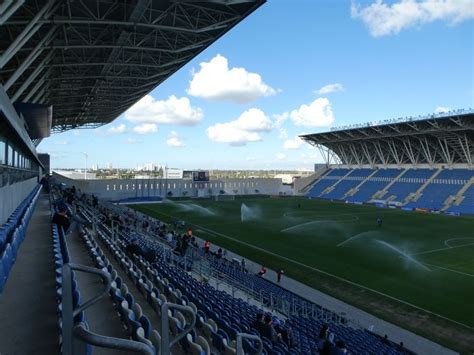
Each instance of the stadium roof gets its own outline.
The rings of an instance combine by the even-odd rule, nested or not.
[[[431,115],[427,117],[390,120],[379,123],[360,124],[353,128],[335,129],[329,132],[304,135],[299,137],[322,151],[327,164],[334,163],[340,163],[350,165],[383,165],[394,164],[398,165],[407,164],[445,164],[449,165],[458,164],[466,164],[473,165],[474,157],[474,111],[470,109],[454,111],[444,114]]]
[[[147,93],[152,90],[266,1],[264,0],[55,0],[5,0],[0,5],[0,81],[12,102],[22,102],[53,105],[52,125],[53,131],[63,131],[75,128],[97,127],[112,121]]]

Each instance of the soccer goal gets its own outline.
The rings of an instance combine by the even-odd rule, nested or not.
[[[235,195],[225,194],[221,194],[219,195],[215,195],[214,198],[215,201],[231,201],[235,200]]]

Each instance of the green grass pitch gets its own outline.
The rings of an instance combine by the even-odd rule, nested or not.
[[[177,218],[193,224],[196,235],[272,268],[283,268],[288,275],[318,289],[328,292],[352,304],[355,299],[337,293],[331,285],[331,275],[320,280],[318,270],[361,286],[363,290],[372,290],[391,297],[395,303],[399,300],[472,328],[474,324],[474,218],[415,213],[396,210],[296,198],[239,198],[234,201],[192,200],[158,204],[130,206],[144,213],[168,222]],[[241,216],[242,202],[248,207],[242,223]],[[378,227],[376,222],[379,215],[383,220],[382,226]]]

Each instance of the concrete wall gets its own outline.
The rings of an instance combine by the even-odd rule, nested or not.
[[[37,184],[37,178],[36,177],[24,181],[4,186],[0,188],[0,225],[6,222],[6,221],[11,214],[33,189]]]
[[[278,195],[282,185],[280,179],[257,178],[253,179],[235,179],[213,180],[208,183],[194,183],[190,180],[176,179],[124,179],[102,180],[74,180],[55,174],[57,180],[65,183],[70,186],[74,185],[82,191],[96,195],[101,198],[115,200],[136,197],[167,197],[170,191],[173,197],[180,197],[184,196],[193,197],[202,196],[219,195],[222,189],[227,194],[247,195],[258,194]]]

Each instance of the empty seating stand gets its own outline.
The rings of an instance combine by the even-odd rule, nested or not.
[[[404,207],[419,208],[423,208],[433,210],[439,210],[443,208],[444,204],[448,197],[456,195],[461,188],[470,180],[474,173],[473,171],[464,169],[446,169],[436,176],[436,178],[425,187],[422,192],[420,197],[415,201],[409,203]]]
[[[26,229],[34,209],[34,208],[40,189],[38,185],[20,204],[4,224],[0,228],[0,254],[1,258],[0,263],[0,294],[2,293],[4,286],[7,281],[10,272],[16,260],[17,254],[21,244],[26,236]]]
[[[354,169],[345,177],[336,185],[335,185],[334,189],[325,194],[320,195],[320,198],[324,199],[333,200],[343,200],[345,195],[353,188],[354,188],[358,185],[370,175],[375,171],[372,169]]]
[[[464,198],[459,205],[455,204],[448,208],[448,212],[459,214],[474,215],[474,185],[472,185],[464,192],[463,196]]]
[[[399,180],[398,180],[391,186],[383,197],[383,199],[389,199],[398,202],[403,203],[410,193],[416,192],[421,186],[427,182],[430,177],[434,174],[436,170],[432,169],[410,169],[405,172]]]
[[[347,201],[352,202],[362,203],[370,201],[375,193],[382,190],[395,178],[403,171],[400,169],[379,169],[376,173],[369,178],[359,187],[357,192],[351,196],[347,196]]]

